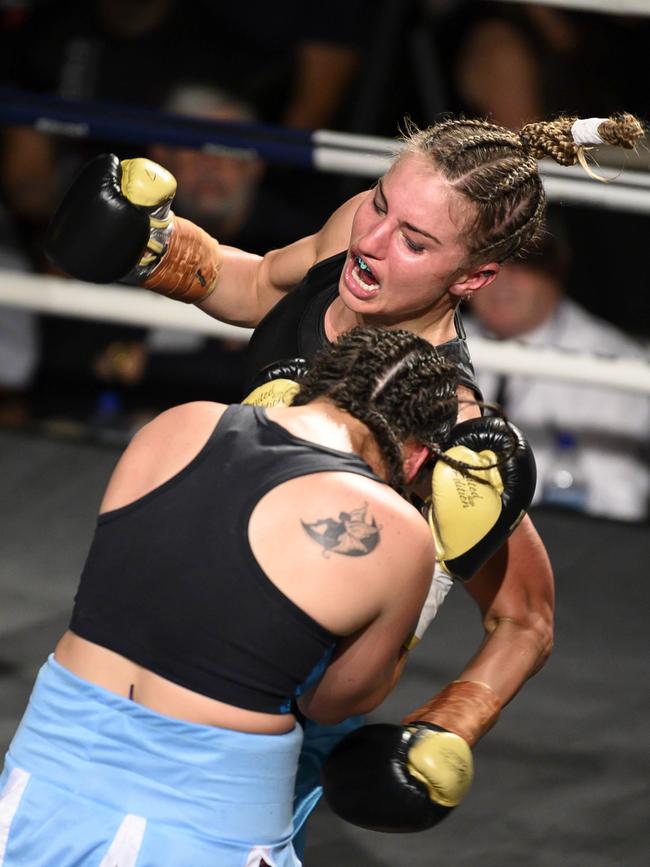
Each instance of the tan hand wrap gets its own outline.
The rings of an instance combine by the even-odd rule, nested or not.
[[[401,722],[404,726],[419,721],[430,722],[458,735],[472,746],[497,722],[501,707],[501,702],[495,692],[486,684],[476,681],[454,681],[444,688],[421,707],[411,713]]]
[[[188,303],[199,303],[205,300],[215,289],[219,281],[222,259],[218,242],[202,229],[186,219],[175,217],[169,245],[160,263],[142,283],[144,287],[165,296]]]

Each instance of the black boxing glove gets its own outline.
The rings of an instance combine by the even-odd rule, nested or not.
[[[289,406],[299,389],[298,380],[303,376],[307,368],[307,363],[302,357],[275,362],[263,368],[256,376],[250,386],[250,391],[242,403],[267,407],[280,406]]]
[[[176,180],[167,170],[147,159],[119,160],[114,154],[104,154],[97,157],[87,164],[76,178],[50,222],[45,243],[45,254],[55,266],[76,278],[97,283],[116,282],[132,272],[137,281],[144,279],[157,264],[164,253],[172,222],[171,203],[176,190]]]
[[[422,831],[434,826],[448,816],[467,794],[473,777],[473,761],[470,747],[463,738],[438,726],[421,721],[410,725],[377,724],[364,726],[343,738],[325,760],[321,777],[325,798],[334,812],[346,821],[369,830],[398,833]]]
[[[536,482],[536,465],[530,446],[520,431],[511,423],[499,417],[481,417],[460,423],[453,430],[433,468],[431,484],[432,492],[425,508],[436,545],[438,563],[453,577],[468,580],[497,551],[523,518],[532,500]],[[445,461],[446,457],[471,465],[472,469],[456,468]]]

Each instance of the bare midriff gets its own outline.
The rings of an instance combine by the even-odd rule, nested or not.
[[[80,678],[116,694],[130,699],[159,714],[191,723],[262,734],[282,734],[294,728],[296,718],[290,714],[271,714],[243,709],[215,700],[174,683],[142,667],[118,654],[67,631],[60,640],[55,650],[54,657],[59,664]]]

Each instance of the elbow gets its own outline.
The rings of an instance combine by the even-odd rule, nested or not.
[[[307,719],[319,725],[326,726],[335,726],[342,722],[348,717],[353,715],[354,711],[337,707],[320,705],[319,703],[303,702],[302,703],[299,698],[298,703],[300,710]]]
[[[549,658],[553,649],[554,635],[553,612],[551,606],[546,606],[519,616],[503,616],[492,618],[485,624],[486,632],[490,635],[496,632],[502,639],[511,644],[513,652],[518,652],[523,660],[527,678],[537,673],[545,664]]]
[[[316,724],[323,726],[335,726],[343,722],[351,714],[335,713],[328,711],[323,711],[305,713],[305,717]]]
[[[544,666],[550,657],[552,652],[554,643],[553,638],[553,631],[552,628],[542,633],[537,633],[537,641],[538,651],[536,659],[532,669],[531,675],[538,673]]]
[[[352,716],[364,715],[375,709],[381,702],[374,697],[369,697],[355,701],[335,702],[330,700],[326,702],[322,701],[311,701],[298,699],[298,706],[306,718],[320,725],[332,726],[337,725]]]
[[[550,657],[554,646],[554,629],[553,612],[550,605],[547,610],[539,613],[528,623],[528,631],[531,636],[531,642],[536,650],[536,656],[531,674],[537,673],[546,663]]]

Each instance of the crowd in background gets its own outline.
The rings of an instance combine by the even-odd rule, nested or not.
[[[643,51],[650,33],[650,18],[608,15],[531,4],[466,0],[333,0],[321,5],[288,0],[231,4],[191,0],[0,0],[0,85],[72,100],[117,104],[209,119],[284,125],[296,129],[332,129],[394,138],[406,114],[423,127],[449,112],[484,117],[511,128],[559,113],[602,116],[624,109],[650,120]],[[198,397],[234,401],[241,395],[241,345],[189,334],[38,315],[0,307],[0,423],[15,425],[34,424],[123,440],[148,412]],[[321,175],[315,172],[160,144],[63,138],[29,127],[4,126],[0,156],[0,268],[43,273],[51,269],[43,255],[43,238],[50,216],[79,167],[94,154],[111,151],[123,158],[146,155],[169,168],[179,181],[174,211],[198,223],[222,241],[260,254],[315,231],[342,200],[369,185],[367,179]],[[572,205],[550,207],[552,235],[557,241],[530,263],[507,265],[493,287],[481,293],[468,313],[468,332],[483,335],[613,355],[642,356],[650,342],[650,303],[641,258],[649,217]],[[506,383],[478,372],[488,399],[498,399],[532,439],[541,466],[537,500],[557,501],[550,491],[555,462],[575,451],[587,493],[570,504],[593,514],[633,520],[647,519],[649,398],[514,377]],[[644,150],[629,165],[645,168]]]

